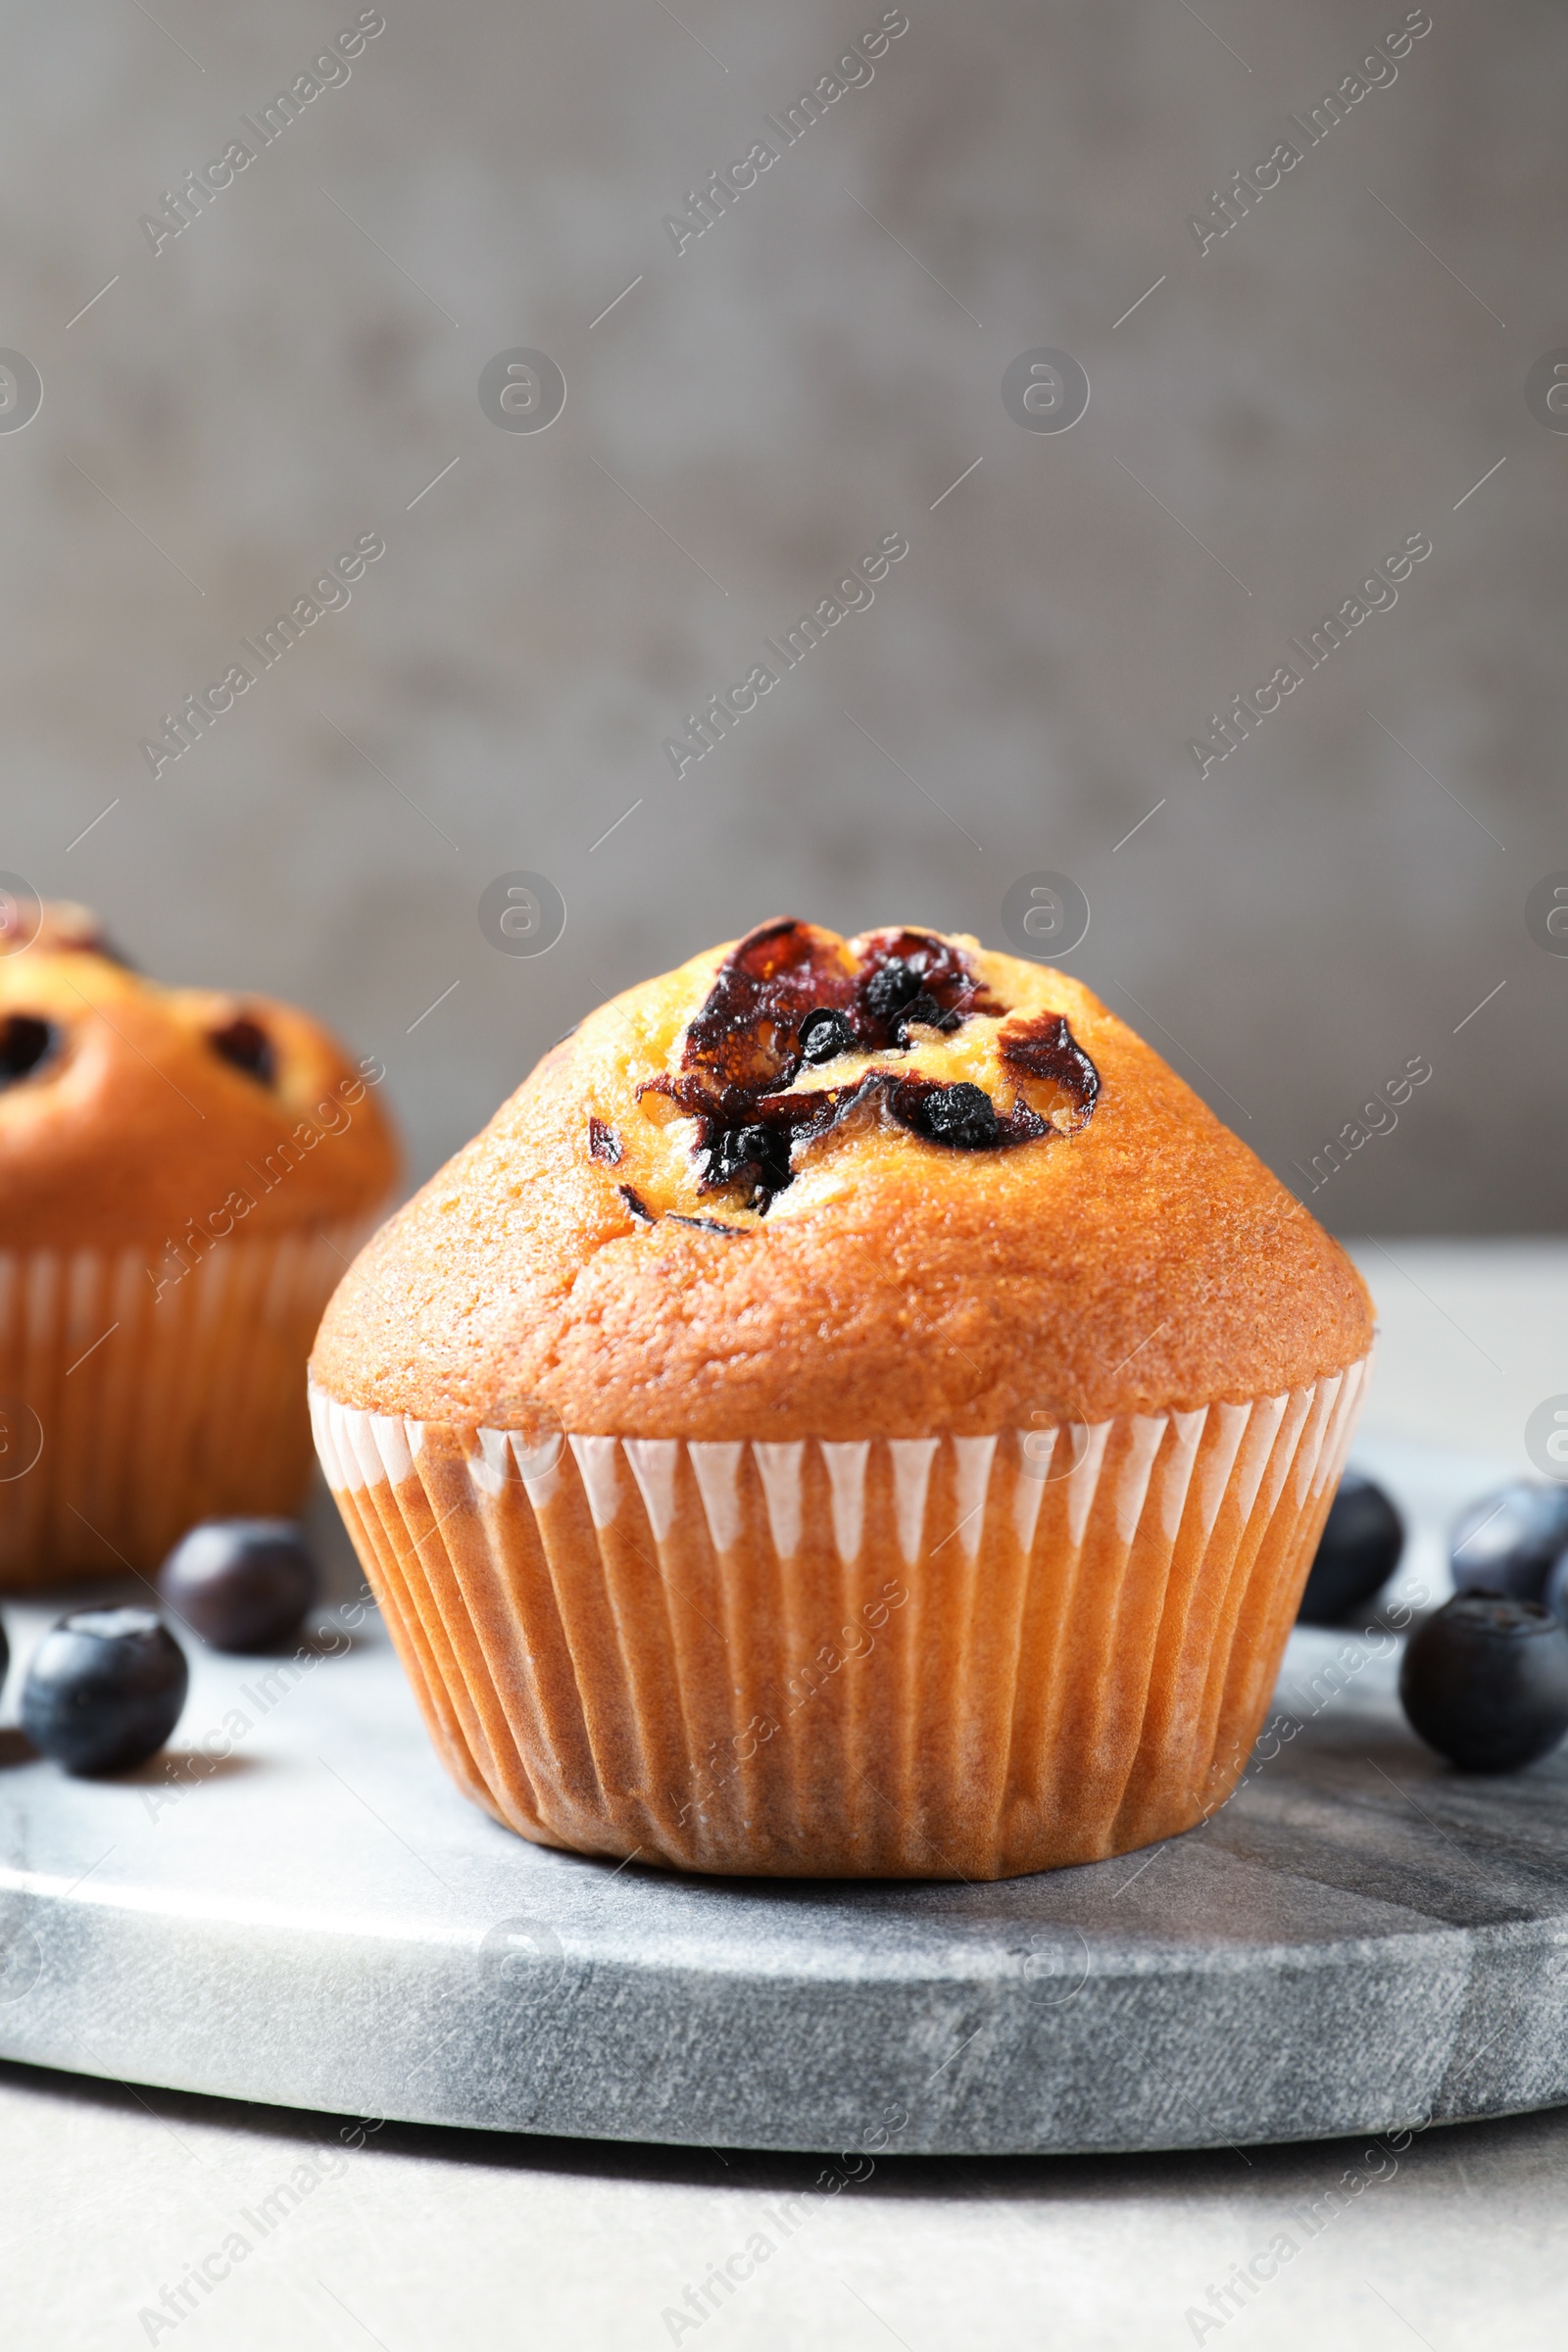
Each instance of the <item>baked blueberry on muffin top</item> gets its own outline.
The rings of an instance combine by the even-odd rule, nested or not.
[[[645,1118],[696,1120],[689,1146],[702,1193],[721,1196],[731,1208],[763,1214],[808,1160],[812,1146],[856,1119],[894,1124],[930,1142],[957,1150],[999,1149],[1071,1130],[1092,1115],[1100,1078],[1058,1012],[1012,1021],[961,947],[930,933],[904,930],[874,933],[854,946],[792,917],[756,928],[726,956],[706,1000],[685,1030],[676,1072],[651,1077],[638,1091]]]

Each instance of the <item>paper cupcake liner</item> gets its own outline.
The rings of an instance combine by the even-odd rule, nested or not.
[[[189,1525],[213,1515],[291,1513],[303,1498],[311,1464],[309,1418],[301,1394],[302,1374],[324,1303],[364,1236],[364,1219],[220,1241],[180,1279],[156,1288],[147,1266],[164,1258],[163,1244],[101,1250],[0,1251],[0,1589],[129,1567],[150,1574]]]
[[[439,1750],[459,1786],[515,1831],[546,1843],[714,1873],[989,1879],[1102,1858],[1190,1827],[1228,1795],[1256,1735],[1365,1387],[1367,1362],[1269,1398],[1056,1431],[1054,1479],[1039,1433],[875,1443],[707,1444],[574,1435],[544,1459],[519,1435],[363,1413],[312,1392],[318,1451]]]

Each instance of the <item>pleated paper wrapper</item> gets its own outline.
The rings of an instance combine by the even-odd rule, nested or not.
[[[130,1567],[150,1575],[185,1529],[206,1516],[290,1514],[300,1506],[311,1469],[311,1435],[302,1388],[312,1339],[328,1297],[365,1235],[365,1219],[221,1240],[181,1278],[156,1291],[147,1267],[165,1259],[162,1242],[114,1250],[0,1251],[0,1587],[13,1588]]]
[[[461,1788],[514,1830],[546,1844],[720,1874],[993,1879],[1123,1853],[1195,1824],[1228,1795],[1255,1739],[1364,1391],[1366,1359],[1311,1385],[1250,1402],[999,1436],[831,1444],[695,1443],[576,1435],[551,1441],[355,1411],[313,1390],[316,1443],[439,1753]]]

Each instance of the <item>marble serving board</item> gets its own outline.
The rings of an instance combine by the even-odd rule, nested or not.
[[[225,1660],[192,1643],[192,1695],[169,1755],[115,1783],[71,1782],[0,1729],[0,2056],[119,2080],[376,2118],[718,2147],[963,2153],[1141,2150],[1312,2137],[1503,2113],[1568,2100],[1568,1750],[1510,1780],[1466,1780],[1444,1767],[1405,1729],[1377,1641],[1299,1630],[1293,1638],[1269,1730],[1240,1793],[1199,1832],[1103,1864],[989,1886],[701,1880],[535,1849],[476,1812],[443,1777],[373,1610],[350,1638],[331,1615],[297,1659]],[[1416,1525],[1401,1589],[1442,1597],[1441,1525],[1495,1469],[1393,1446],[1359,1453],[1392,1487]],[[5,1610],[20,1660],[58,1602]]]

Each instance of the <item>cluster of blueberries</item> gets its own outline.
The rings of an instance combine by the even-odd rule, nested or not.
[[[30,1658],[20,1706],[23,1731],[33,1746],[74,1775],[101,1775],[130,1770],[160,1749],[174,1730],[186,1701],[189,1674],[183,1650],[156,1611],[134,1605],[80,1609],[64,1617],[44,1636]],[[158,1576],[158,1592],[168,1611],[213,1647],[237,1653],[265,1652],[296,1633],[318,1592],[318,1571],[299,1525],[285,1520],[236,1519],[206,1521],[190,1530],[167,1558]],[[0,1686],[9,1666],[9,1647],[0,1627]]]
[[[1450,1558],[1456,1594],[1420,1624],[1404,1647],[1398,1692],[1409,1723],[1427,1743],[1465,1772],[1494,1773],[1515,1770],[1549,1752],[1568,1733],[1568,1487],[1518,1481],[1483,1497],[1463,1513],[1451,1532]],[[1397,1511],[1379,1486],[1356,1473],[1346,1473],[1330,1511],[1302,1598],[1299,1623],[1345,1625],[1373,1599],[1396,1566],[1405,1539]]]

